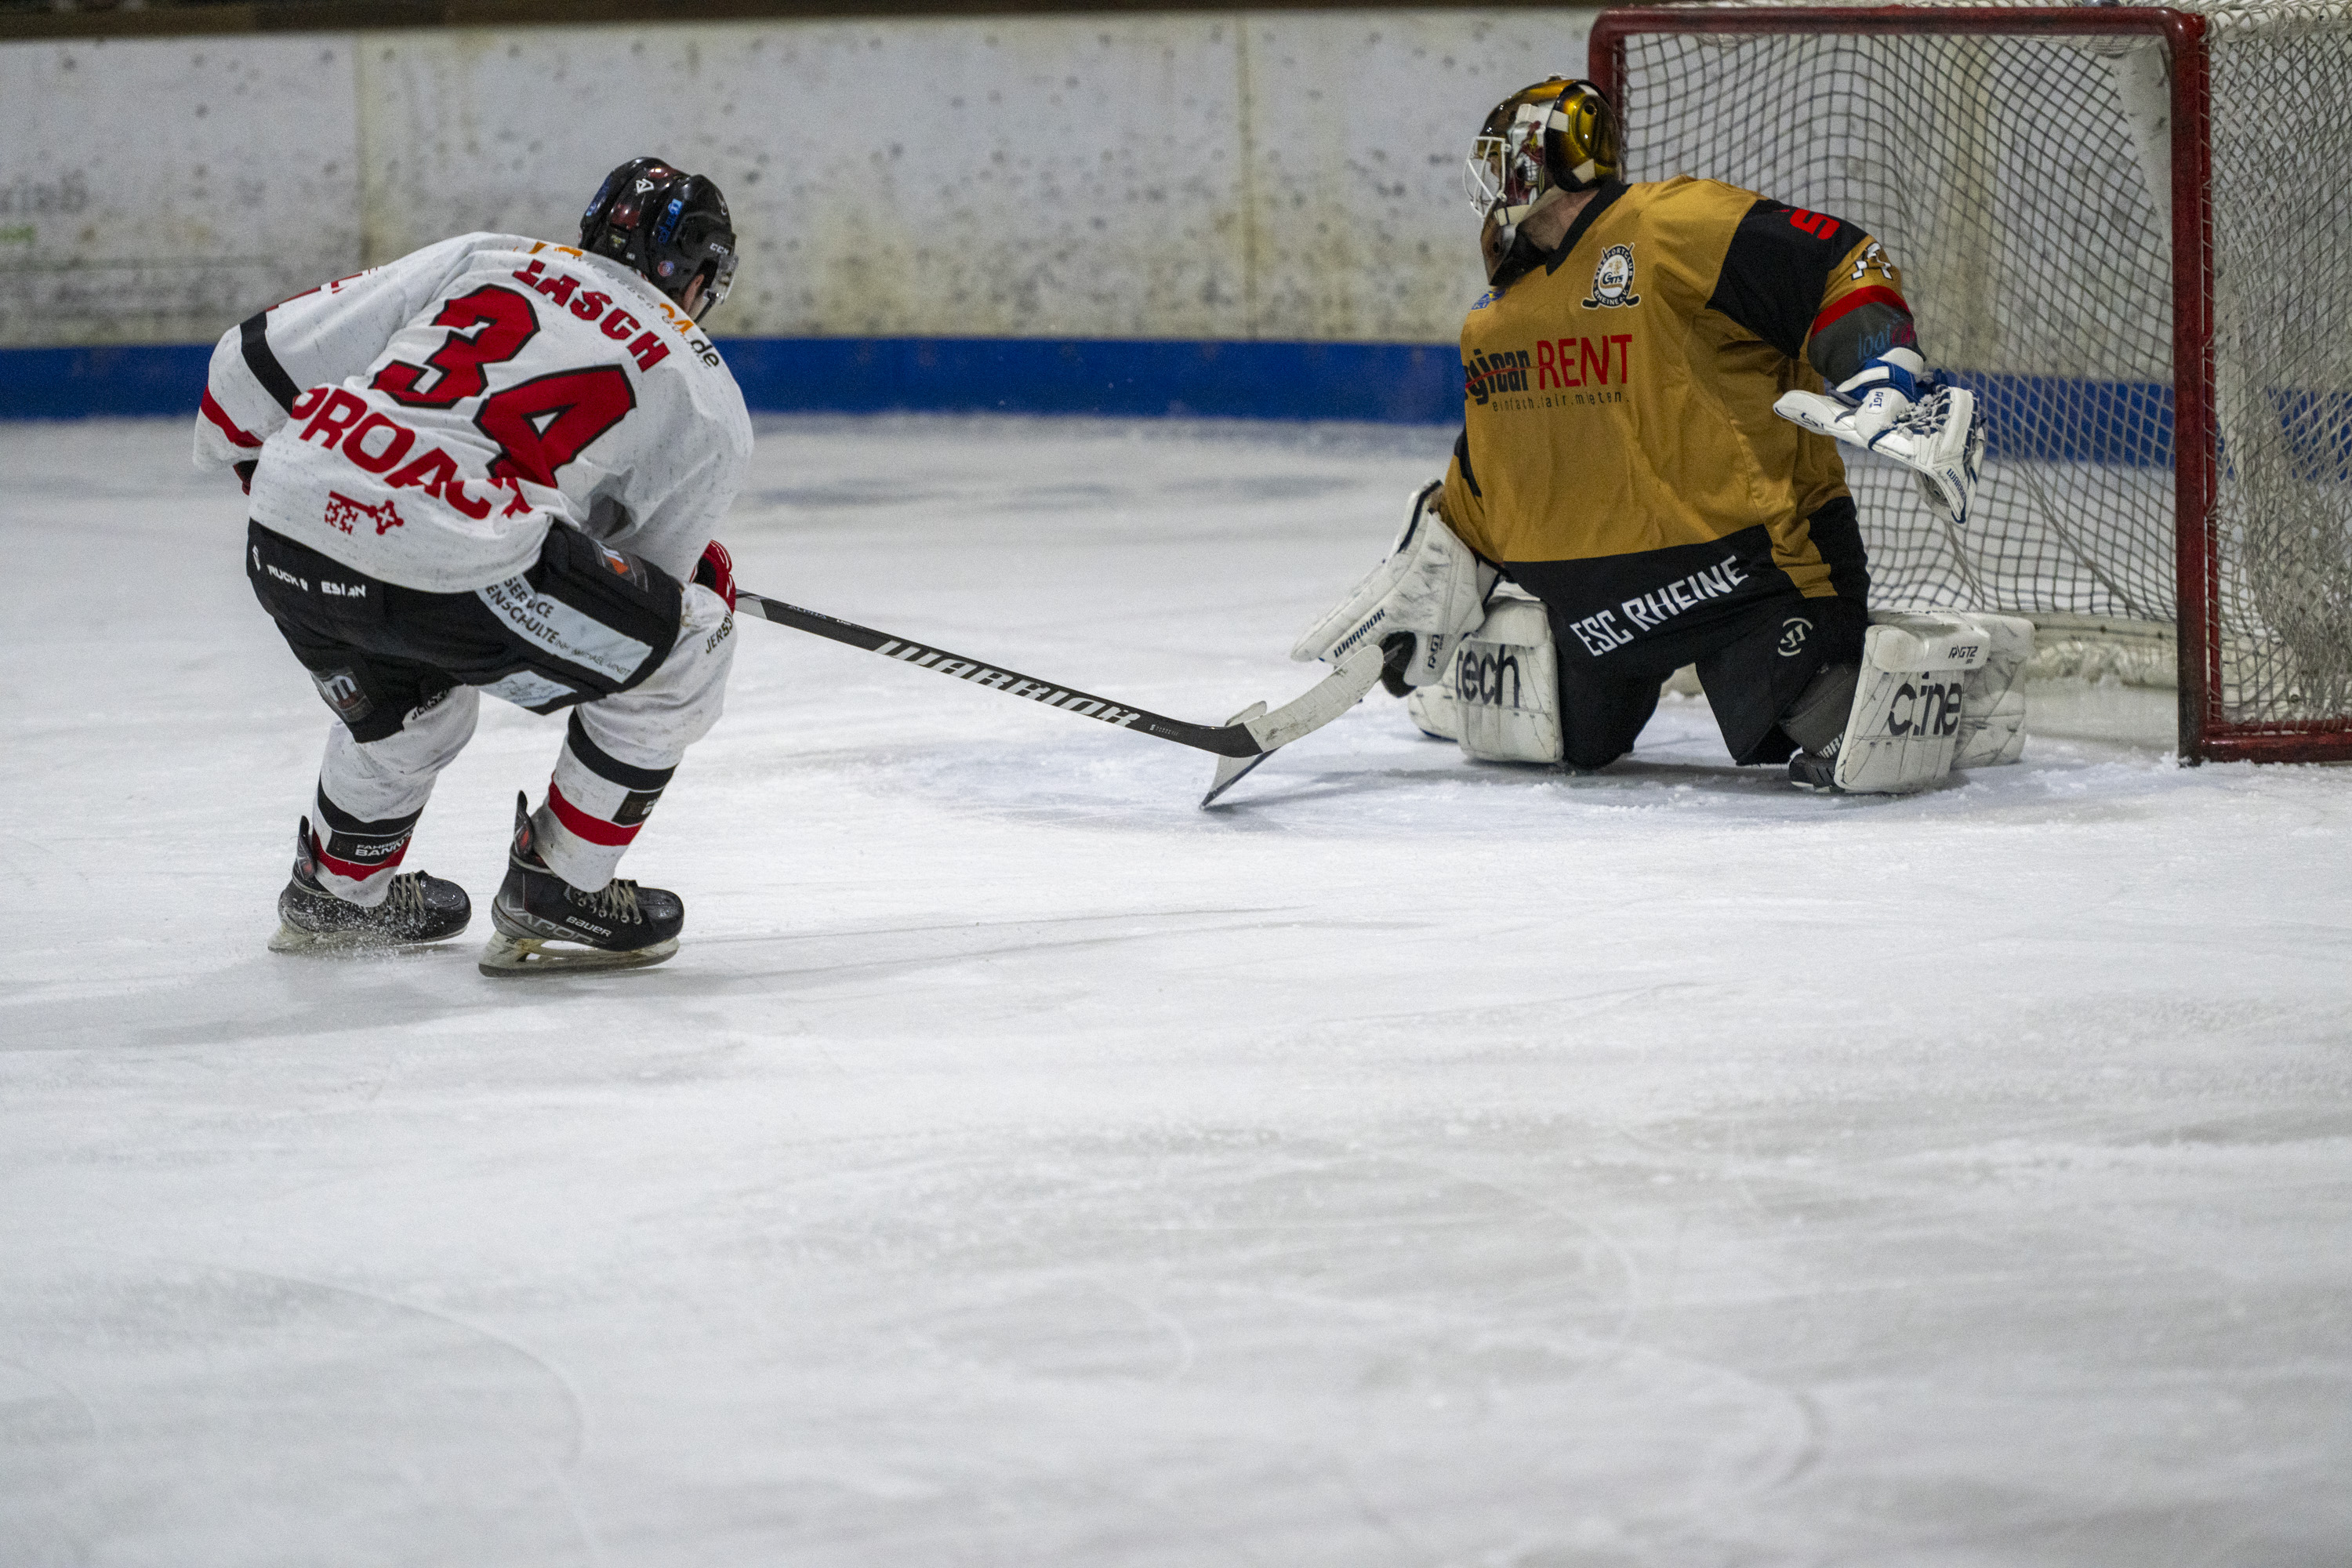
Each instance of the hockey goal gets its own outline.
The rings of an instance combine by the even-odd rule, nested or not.
[[[2023,614],[2037,622],[2042,672],[2178,686],[2182,759],[2352,759],[2352,5],[2284,3],[2183,8],[1915,5],[1869,9],[1697,5],[1605,12],[1592,29],[1590,72],[1623,110],[1629,180],[1701,174],[1866,225],[1902,265],[1927,356],[1976,391],[1990,419],[1988,463],[1974,517],[1958,531],[1927,513],[1899,470],[1870,460],[1849,461],[1882,608],[1966,606]]]

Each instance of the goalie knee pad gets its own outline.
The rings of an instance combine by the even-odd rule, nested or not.
[[[1456,741],[1466,756],[1479,760],[1559,764],[1563,755],[1559,708],[1557,659],[1547,610],[1540,602],[1514,595],[1497,599],[1484,620],[1462,640],[1450,671],[1451,719]]]

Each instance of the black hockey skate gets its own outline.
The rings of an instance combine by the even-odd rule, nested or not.
[[[478,964],[482,973],[495,977],[545,973],[638,967],[659,963],[675,953],[683,920],[683,901],[673,892],[615,879],[596,893],[581,893],[547,868],[536,852],[526,797],[519,795],[516,826],[508,872],[491,905],[494,932]]]
[[[421,871],[394,875],[385,900],[371,909],[338,898],[318,883],[310,824],[301,818],[291,876],[278,901],[282,925],[268,944],[271,952],[352,953],[396,950],[442,941],[461,933],[470,921],[470,898],[460,886]]]
[[[1837,763],[1838,742],[1832,741],[1825,755],[1801,751],[1790,756],[1787,765],[1790,782],[1801,787],[1828,792],[1839,791],[1835,777]]]

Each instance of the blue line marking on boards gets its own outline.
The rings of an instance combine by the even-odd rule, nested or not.
[[[971,413],[1454,424],[1461,418],[1463,371],[1454,344],[954,338],[720,338],[718,342],[754,413]],[[2158,384],[1955,371],[1953,380],[1979,393],[1988,418],[1991,458],[2164,468],[2172,466],[2175,420],[2171,387]],[[194,415],[212,349],[206,343],[0,349],[0,419]],[[2352,456],[2342,430],[2344,395],[2272,389],[2271,398],[2301,465],[2326,478],[2352,476]]]

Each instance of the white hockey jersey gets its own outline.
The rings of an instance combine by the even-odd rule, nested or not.
[[[250,515],[264,526],[383,581],[429,592],[465,592],[514,576],[535,562],[549,526],[560,517],[685,579],[733,501],[752,448],[749,416],[734,378],[695,322],[635,273],[604,258],[522,237],[475,234],[451,239],[286,300],[225,333],[214,353],[195,436],[195,463],[208,469],[259,458],[250,487]]]

